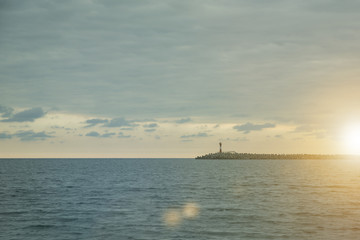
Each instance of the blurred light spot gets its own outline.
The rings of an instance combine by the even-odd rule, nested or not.
[[[198,204],[194,203],[188,203],[184,205],[182,213],[185,218],[195,218],[199,213],[199,208]]]
[[[181,213],[179,210],[171,209],[170,209],[166,211],[163,217],[164,222],[167,226],[174,227],[180,224],[182,220]]]

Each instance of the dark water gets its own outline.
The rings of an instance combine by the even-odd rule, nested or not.
[[[176,159],[30,159],[20,160],[2,159],[0,163],[0,239],[122,239],[297,239],[360,239],[360,161],[278,160],[255,160],[243,161]]]

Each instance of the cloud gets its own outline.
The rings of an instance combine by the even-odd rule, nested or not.
[[[207,133],[203,132],[199,132],[198,134],[186,135],[181,136],[181,138],[195,138],[208,137],[213,135],[208,135]]]
[[[121,132],[119,132],[118,137],[119,138],[129,138],[132,136],[130,135],[125,135]]]
[[[226,138],[227,141],[233,141],[237,142],[242,141],[248,141],[250,140],[245,137],[241,138]]]
[[[242,118],[249,117],[247,114],[237,113],[233,114],[232,113],[231,117],[236,118]]]
[[[63,126],[54,125],[49,128],[56,129],[60,129],[68,131],[75,130],[77,129],[67,128]]]
[[[277,125],[271,123],[259,124],[253,124],[248,122],[248,123],[241,125],[237,125],[233,127],[233,129],[237,129],[235,130],[245,133],[243,134],[247,134],[251,132],[252,131],[260,131],[266,128],[273,128]]]
[[[0,96],[8,102],[23,104],[57,106],[66,111],[115,117],[117,113],[141,119],[157,116],[221,116],[225,120],[238,111],[257,120],[263,117],[282,116],[296,108],[291,117],[305,116],[310,110],[298,108],[306,98],[311,102],[320,97],[308,98],[310,94],[340,85],[355,86],[355,90],[359,89],[356,77],[344,83],[346,76],[338,77],[333,74],[347,72],[357,76],[360,34],[357,27],[360,17],[356,12],[358,4],[353,1],[313,1],[250,1],[229,0],[226,5],[221,1],[94,1],[56,1],[44,7],[43,1],[7,1],[0,7],[2,24],[0,51],[3,55],[0,63],[1,81]],[[358,91],[353,91],[349,106],[354,106],[360,99]],[[330,103],[316,104],[309,106],[323,112]]]
[[[150,124],[146,124],[142,126],[146,129],[143,131],[148,132],[152,132],[156,131],[156,129],[159,125],[156,123],[152,123]]]
[[[189,117],[187,118],[183,118],[175,121],[175,123],[180,124],[191,122],[193,120]]]
[[[19,131],[13,134],[8,134],[5,132],[0,133],[0,139],[10,139],[14,137],[16,137],[20,139],[22,141],[35,141],[44,140],[48,138],[52,138],[55,136],[49,135],[54,132],[48,133],[44,132],[46,131],[39,132],[35,132],[31,130],[27,131]]]
[[[100,135],[98,132],[94,131],[88,133],[84,136],[96,137],[99,137]]]
[[[0,139],[8,139],[12,138],[12,135],[10,135],[6,133],[2,132],[4,133],[0,133]]]
[[[104,119],[90,119],[85,122],[85,123],[89,125],[85,126],[85,128],[88,128],[94,126],[98,124],[104,123],[108,123],[108,120]]]
[[[114,135],[116,135],[116,133],[105,133],[101,135],[101,137],[106,138],[108,138]]]
[[[13,109],[9,107],[6,107],[2,105],[0,105],[0,113],[1,117],[8,118],[10,117],[13,111]]]
[[[306,134],[308,136],[314,136],[315,138],[322,139],[328,137],[329,137],[329,132],[325,131],[317,131],[315,132],[314,132]]]
[[[106,127],[111,127],[109,128],[116,127],[128,127],[126,126],[133,127],[137,126],[139,125],[132,122],[134,121],[129,121],[123,118],[115,118],[113,119],[109,122],[104,124],[103,126]]]
[[[297,127],[292,131],[290,132],[293,133],[300,133],[307,132],[311,132],[315,129],[312,126],[308,125],[302,125]]]
[[[95,137],[106,138],[110,138],[112,136],[117,134],[115,133],[107,133],[101,134],[95,131],[93,131],[88,133],[84,136]]]
[[[153,132],[157,130],[154,128],[149,128],[151,129],[146,129],[143,131],[148,132]]]
[[[155,122],[156,120],[152,118],[146,118],[144,119],[135,119],[131,121],[133,122]]]
[[[36,119],[43,117],[45,114],[45,112],[40,107],[38,108],[34,108],[22,111],[15,114],[7,118],[8,119],[0,120],[3,122],[32,122]]]
[[[12,135],[19,138],[20,138],[21,141],[35,141],[44,140],[48,138],[52,138],[55,136],[50,135],[44,131],[40,132],[35,132],[31,130],[29,131],[20,131]]]
[[[120,130],[128,131],[132,131],[135,129],[132,127],[124,127],[126,128],[121,128]]]
[[[150,124],[146,124],[142,126],[145,128],[154,128],[158,127],[158,124],[156,123],[152,123]]]

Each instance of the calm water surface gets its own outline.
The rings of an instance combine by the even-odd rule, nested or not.
[[[204,160],[182,159],[13,159],[0,159],[0,239],[63,239],[235,239],[359,239],[360,233],[360,161],[339,160],[335,161],[313,160]]]

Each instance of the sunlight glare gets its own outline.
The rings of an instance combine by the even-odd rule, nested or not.
[[[195,218],[199,213],[199,208],[198,204],[194,203],[188,203],[183,207],[183,211],[182,212],[184,217],[187,218]]]
[[[163,217],[164,222],[167,226],[172,227],[178,226],[181,222],[182,221],[181,212],[178,210],[174,209],[170,209],[166,211]]]
[[[349,126],[345,129],[344,136],[344,142],[346,150],[348,154],[354,154],[359,155],[360,153],[360,125],[351,125],[353,126]]]

